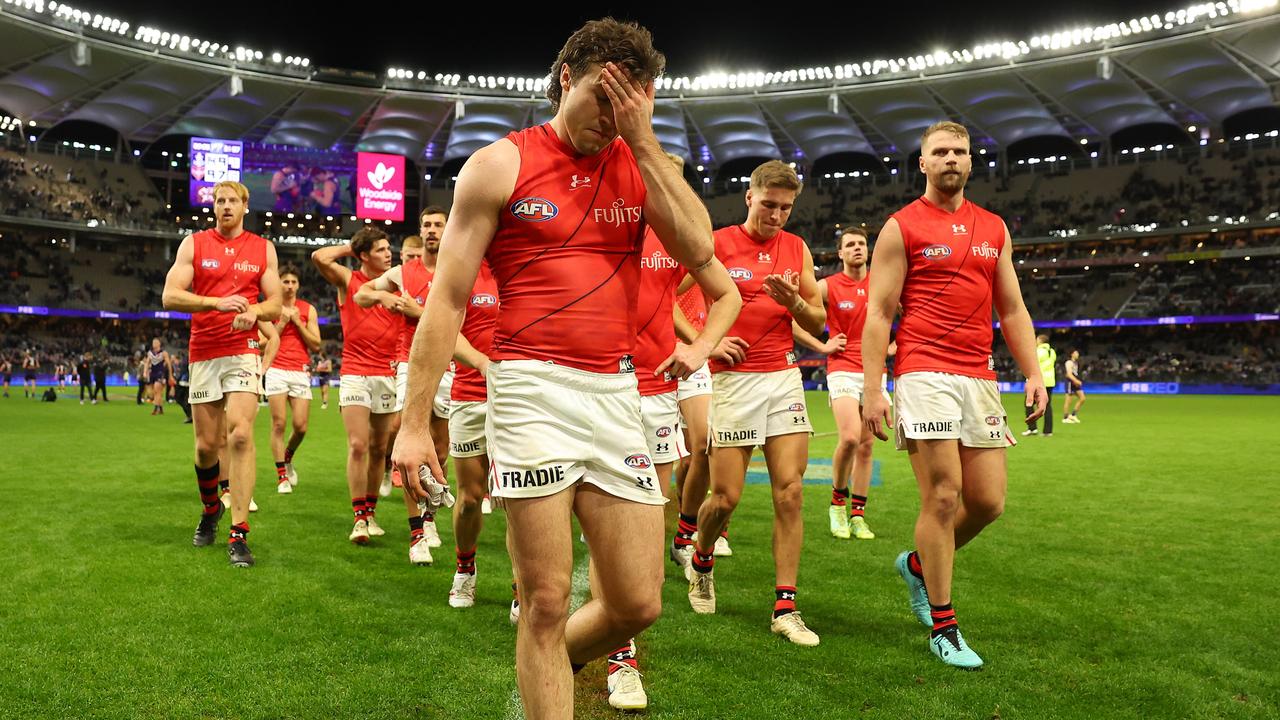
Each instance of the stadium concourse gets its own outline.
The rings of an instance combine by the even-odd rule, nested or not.
[[[391,67],[383,77],[288,54],[205,40],[57,2],[6,0],[0,7],[0,396],[0,493],[10,499],[12,540],[0,568],[16,590],[0,597],[10,647],[0,717],[605,717],[646,708],[649,717],[1280,717],[1280,649],[1260,638],[1258,620],[1276,615],[1269,543],[1280,531],[1274,418],[1280,413],[1280,15],[1270,0],[1209,4],[950,51],[821,67],[655,78],[651,123],[622,129],[628,89],[620,83],[606,115],[624,140],[653,138],[656,159],[634,149],[618,155],[651,173],[675,160],[686,183],[662,196],[705,206],[716,254],[690,272],[655,244],[636,265],[680,311],[656,332],[677,356],[702,347],[712,363],[640,405],[649,450],[614,453],[642,492],[653,466],[676,456],[664,494],[662,611],[649,628],[609,614],[646,593],[618,582],[653,559],[599,540],[636,517],[619,512],[610,528],[574,519],[568,574],[570,621],[536,675],[547,684],[573,661],[573,700],[548,709],[530,678],[531,632],[546,632],[549,580],[515,571],[530,554],[517,517],[567,464],[529,469],[521,496],[496,480],[504,453],[495,402],[521,370],[511,356],[490,366],[510,272],[491,251],[465,303],[499,312],[469,319],[439,394],[410,396],[426,368],[420,339],[441,331],[440,298],[428,299],[454,201],[478,196],[459,176],[472,154],[521,130],[518,160],[564,128],[574,98],[551,77],[494,77]],[[547,223],[579,201],[601,226],[645,228],[622,198],[594,203],[571,193],[622,181],[576,166],[563,184],[506,198],[500,216]],[[712,288],[721,273],[745,306],[724,342],[698,343],[717,327],[698,289],[673,291],[682,276]],[[414,441],[428,417],[444,476],[401,477],[392,457],[397,431]],[[796,320],[780,368],[765,368],[731,339],[775,320]],[[896,425],[869,444],[877,383],[860,372],[883,339]],[[282,360],[256,380],[237,354],[210,356],[210,317],[241,347]],[[608,405],[622,395],[551,369],[540,392]],[[625,447],[631,415],[614,409],[592,420],[592,453]],[[925,218],[939,196],[1002,218],[1012,243],[972,220]],[[915,367],[924,322],[953,348],[944,369]],[[921,265],[953,256],[1008,260],[1008,271],[952,267],[945,282]],[[758,447],[726,448],[758,428],[724,424],[763,393]],[[575,648],[590,624],[635,628],[630,640]],[[565,352],[591,353],[615,319],[606,309]],[[929,166],[972,163],[960,196]],[[968,291],[994,308],[951,318],[944,308]],[[903,254],[901,303],[874,279],[896,263]],[[963,394],[956,417],[922,418],[925,405]],[[965,341],[977,337],[982,368],[960,372]],[[771,441],[799,436],[808,450],[784,456]],[[803,530],[786,518],[792,490],[803,502]],[[711,441],[688,426],[711,405]],[[963,381],[926,394],[923,374]],[[1034,331],[1008,292],[1016,276]],[[581,497],[635,498],[576,484]],[[544,422],[505,417],[509,434]],[[607,550],[633,561],[596,566]],[[205,403],[212,388],[239,403]],[[210,362],[232,362],[210,382]]]

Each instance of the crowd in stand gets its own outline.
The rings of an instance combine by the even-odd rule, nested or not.
[[[170,229],[162,225],[169,215],[159,209],[164,205],[155,197],[143,197],[125,185],[123,178],[115,177],[113,182],[105,163],[99,163],[95,174],[88,177],[76,174],[74,170],[58,172],[48,163],[31,160],[16,153],[0,152],[0,204],[5,214],[62,221],[85,221],[96,220],[112,227]]]

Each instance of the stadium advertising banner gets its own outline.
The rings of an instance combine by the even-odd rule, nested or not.
[[[355,216],[361,219],[403,221],[405,206],[405,160],[404,156],[375,153],[359,152],[357,160],[357,186]]]
[[[189,184],[189,202],[192,207],[211,207],[214,201],[213,188],[217,183],[225,180],[240,182],[242,177],[243,159],[243,145],[242,141],[197,137],[192,137],[189,144],[190,171]]]

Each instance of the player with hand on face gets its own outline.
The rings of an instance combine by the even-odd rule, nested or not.
[[[663,502],[645,439],[633,361],[643,232],[651,226],[669,254],[692,272],[714,302],[701,343],[676,347],[670,374],[685,378],[702,365],[738,311],[738,297],[711,248],[709,219],[701,202],[668,160],[652,131],[653,82],[665,64],[646,29],[609,19],[589,22],[571,36],[553,66],[548,96],[556,113],[550,123],[515,133],[474,153],[460,173],[452,216],[441,246],[439,271],[411,352],[408,394],[394,458],[416,496],[433,499],[440,495],[442,472],[429,429],[430,401],[448,365],[481,262],[487,259],[496,280],[500,302],[487,381],[489,403],[486,433],[495,494],[504,500],[521,592],[516,649],[517,678],[526,716],[535,719],[573,716],[572,669],[609,653],[653,622],[661,609]],[[599,592],[573,614],[568,612],[573,560],[572,516],[577,515],[591,551]],[[593,329],[592,343],[580,342],[583,326]],[[614,674],[611,689],[633,673]]]

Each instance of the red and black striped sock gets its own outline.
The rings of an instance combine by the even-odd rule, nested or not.
[[[923,580],[923,571],[917,551],[911,551],[908,556],[908,568],[910,573],[918,578],[918,579]]]
[[[860,517],[864,516],[865,508],[867,501],[867,496],[851,495],[849,504],[851,517]]]
[[[287,482],[286,462],[276,462],[275,465],[277,471],[278,483],[283,482]]]
[[[697,515],[690,516],[680,513],[678,521],[677,529],[673,539],[673,547],[680,549],[693,545],[692,535],[697,531]]]
[[[773,613],[774,618],[796,611],[796,601],[797,589],[793,586],[783,586],[779,585],[775,587],[775,603]]]
[[[365,520],[367,511],[366,505],[366,501],[364,497],[358,497],[351,500],[352,507],[355,521],[358,522]]]
[[[830,505],[844,507],[849,497],[849,492],[848,488],[837,488],[833,487]]]
[[[930,604],[930,612],[933,623],[933,628],[930,636],[936,636],[948,629],[959,626],[956,619],[956,614],[951,603],[941,605],[936,605]]]
[[[465,553],[456,547],[456,572],[459,573],[475,575],[476,571],[476,550],[474,549]]]
[[[371,519],[375,516],[378,499],[377,493],[365,496],[365,502],[367,519]]]
[[[218,495],[218,479],[220,472],[219,464],[216,462],[211,468],[201,468],[195,465],[195,470],[201,501],[203,505],[203,514],[208,515],[216,514],[219,508],[220,502]]]
[[[247,521],[241,523],[233,524],[230,529],[228,542],[231,543],[240,540],[246,540],[249,532],[249,525]]]
[[[610,675],[626,666],[633,668],[638,668],[638,663],[636,657],[636,652],[633,639],[625,645],[618,648],[611,652],[608,656],[608,673]]]
[[[691,560],[691,564],[695,571],[702,573],[710,573],[714,568],[715,559],[712,553],[702,554],[695,545]]]
[[[422,516],[411,515],[408,519],[410,530],[410,542],[411,546],[421,540],[424,534]]]

